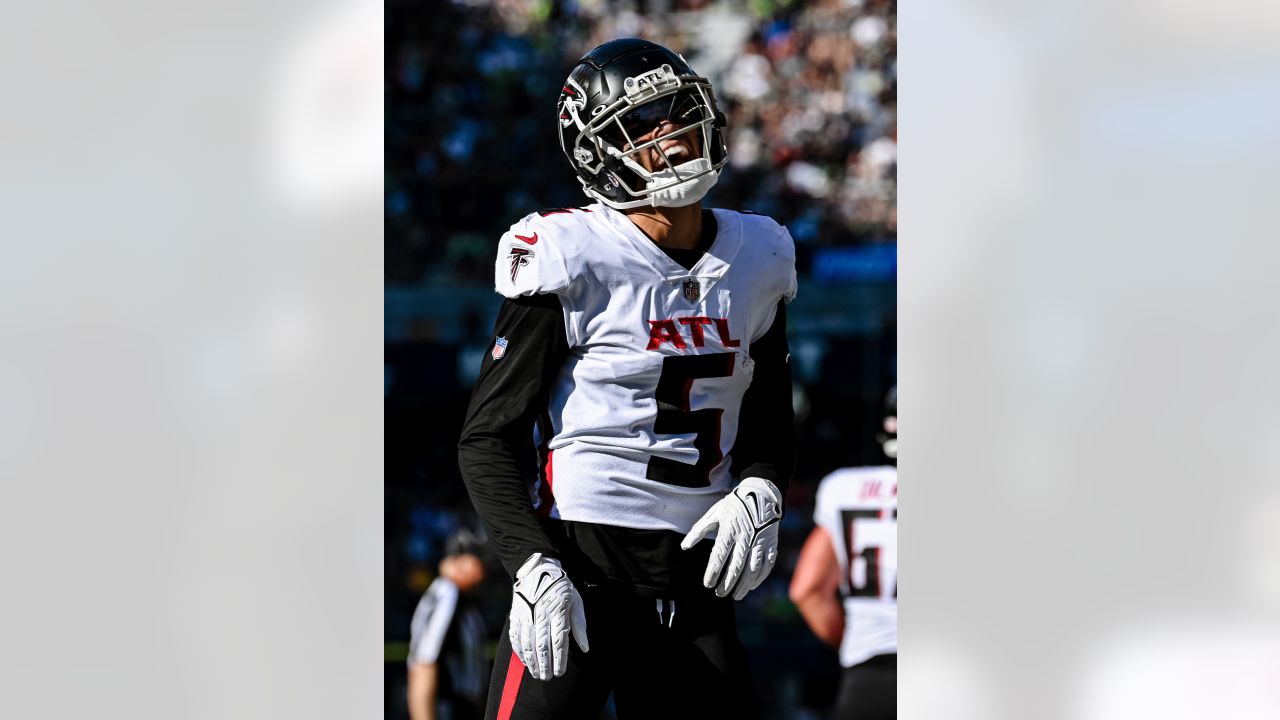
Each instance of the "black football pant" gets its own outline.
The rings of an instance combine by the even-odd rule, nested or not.
[[[746,653],[737,635],[732,599],[717,599],[710,591],[695,600],[665,601],[579,586],[584,601],[590,651],[584,654],[570,636],[570,657],[566,675],[543,682],[532,677],[512,650],[508,636],[509,624],[503,626],[489,690],[486,720],[597,720],[612,691],[618,720],[669,720],[717,718],[750,718],[755,716]]]
[[[896,716],[896,654],[877,655],[843,671],[836,703],[834,717],[838,720],[893,720]]]

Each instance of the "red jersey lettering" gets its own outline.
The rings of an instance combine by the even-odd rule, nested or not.
[[[740,347],[740,341],[736,339],[731,338],[730,331],[727,318],[716,318],[714,321],[723,346],[724,348]]]
[[[693,344],[695,348],[702,348],[704,345],[704,325],[708,325],[712,323],[712,319],[708,317],[685,317],[678,318],[678,322],[689,327]]]
[[[686,346],[673,320],[650,320],[650,338],[646,350],[657,350],[663,342],[671,342],[675,348],[683,350]]]

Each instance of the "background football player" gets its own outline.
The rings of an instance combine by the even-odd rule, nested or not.
[[[794,245],[786,229],[767,217],[700,206],[726,160],[725,124],[710,83],[668,49],[640,39],[621,39],[598,46],[576,64],[560,92],[558,122],[561,147],[593,205],[529,214],[502,236],[496,261],[496,289],[505,299],[474,391],[459,446],[459,464],[470,494],[514,583],[511,612],[500,642],[489,692],[487,718],[595,718],[612,691],[619,717],[748,717],[754,714],[745,652],[737,636],[733,604],[762,582],[776,562],[778,525],[794,459],[785,305],[795,295]],[[521,473],[521,451],[532,441],[538,458],[533,493]]]
[[[878,438],[888,462],[885,466],[848,468],[835,471],[822,480],[817,492],[813,530],[802,549],[791,583],[790,596],[811,629],[823,641],[838,649],[843,670],[834,716],[841,719],[876,720],[896,718],[897,590],[896,490],[897,423],[896,388],[889,392],[883,431]]]

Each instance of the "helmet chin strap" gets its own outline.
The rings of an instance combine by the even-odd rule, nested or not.
[[[710,172],[712,165],[708,158],[698,158],[678,165],[675,169],[669,168],[651,173],[646,188],[652,188],[677,181],[677,171],[681,176],[705,172],[700,177],[654,192],[649,196],[652,205],[659,207],[683,207],[699,202],[717,182],[719,172]]]

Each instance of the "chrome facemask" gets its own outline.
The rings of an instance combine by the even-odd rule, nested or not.
[[[644,206],[680,207],[699,201],[715,184],[727,156],[714,163],[712,152],[718,121],[712,89],[708,80],[695,76],[677,76],[668,64],[624,81],[624,97],[598,111],[581,129],[574,150],[575,159],[590,173],[597,174],[604,170],[609,183],[605,189],[619,188],[633,200],[619,201],[602,196],[584,182],[587,194],[614,208],[623,209]],[[690,133],[698,133],[701,155],[681,162],[672,160],[660,144]],[[650,132],[664,119],[681,126],[672,132],[637,144],[634,139]],[[662,169],[651,172],[644,168],[638,157],[652,151],[661,159]],[[577,108],[567,108],[577,122]],[[657,112],[643,113],[643,108],[659,108]],[[614,161],[606,171],[605,157]],[[660,107],[669,98],[670,103],[664,111]]]

